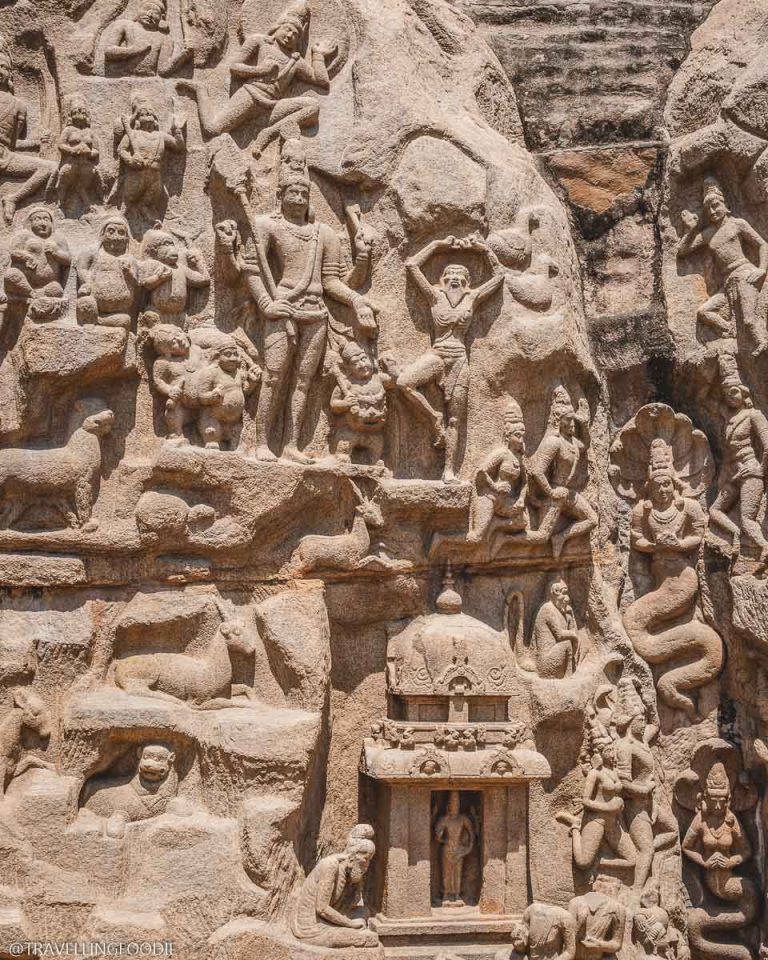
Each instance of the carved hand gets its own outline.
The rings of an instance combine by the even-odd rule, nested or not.
[[[282,300],[274,300],[263,311],[265,317],[269,320],[274,320],[287,319],[293,316],[294,312],[294,308],[288,301]]]
[[[681,218],[684,225],[687,229],[692,230],[698,227],[699,223],[699,219],[697,215],[688,210],[683,210],[681,214]]]
[[[334,41],[327,41],[313,45],[313,51],[326,60],[334,56],[338,48],[338,43]]]
[[[226,247],[233,248],[237,237],[237,226],[234,220],[224,220],[215,225],[215,232],[218,240]]]

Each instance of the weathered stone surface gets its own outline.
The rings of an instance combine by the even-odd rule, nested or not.
[[[761,2],[535,4],[513,0],[15,0],[0,7],[0,957],[111,945],[186,960],[639,960],[748,960],[768,951],[765,899],[768,743],[766,464],[768,460],[768,261],[766,72]]]

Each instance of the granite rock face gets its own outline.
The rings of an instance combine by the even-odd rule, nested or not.
[[[768,318],[766,16],[760,2],[526,4],[510,0],[11,0],[0,16],[0,956],[94,955],[107,944],[125,954],[253,960],[600,960],[748,960],[768,951],[764,841],[768,721],[765,647]]]

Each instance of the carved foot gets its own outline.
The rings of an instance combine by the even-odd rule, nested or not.
[[[278,460],[278,458],[268,446],[264,445],[259,445],[255,450],[254,455],[257,460],[273,462]]]
[[[567,530],[560,533],[553,534],[551,538],[552,550],[552,554],[555,559],[559,558],[562,552],[564,546],[567,539],[568,532]]]
[[[307,465],[313,462],[312,458],[304,454],[294,445],[290,445],[285,447],[282,454],[282,459],[284,459],[293,462]]]

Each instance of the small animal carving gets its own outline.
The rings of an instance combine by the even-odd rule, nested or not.
[[[215,511],[211,506],[201,503],[191,506],[181,497],[157,491],[146,491],[139,499],[134,514],[142,544],[146,546],[175,545],[186,543],[190,536],[203,531],[212,525],[216,517]]]
[[[305,573],[317,569],[330,568],[346,570],[354,569],[378,558],[369,555],[371,544],[371,530],[381,529],[384,525],[384,521],[381,508],[375,497],[368,498],[352,483],[352,488],[357,499],[352,526],[347,533],[333,536],[317,535],[309,535],[302,538],[292,556],[289,566],[298,572]]]
[[[98,399],[88,398],[76,403],[71,423],[74,427],[65,446],[50,449],[9,448],[0,450],[0,517],[5,527],[11,527],[35,501],[39,502],[44,499],[59,509],[71,527],[96,528],[91,516],[100,477],[102,455],[101,440],[112,428],[115,414]]]
[[[246,654],[253,654],[255,647],[254,637],[240,620],[223,621],[210,640],[191,652],[189,647],[185,653],[155,653],[131,655],[116,661],[113,668],[113,678],[117,686],[128,693],[177,702],[181,701],[197,707],[213,707],[232,704],[230,700],[233,692],[230,651],[234,650]]]
[[[50,719],[47,709],[40,696],[30,688],[18,687],[13,692],[13,708],[8,712],[0,726],[0,799],[4,796],[7,784],[15,777],[34,767],[50,769],[51,765],[45,761],[31,754],[24,756],[22,736],[25,729],[33,731],[44,741],[50,734]]]

